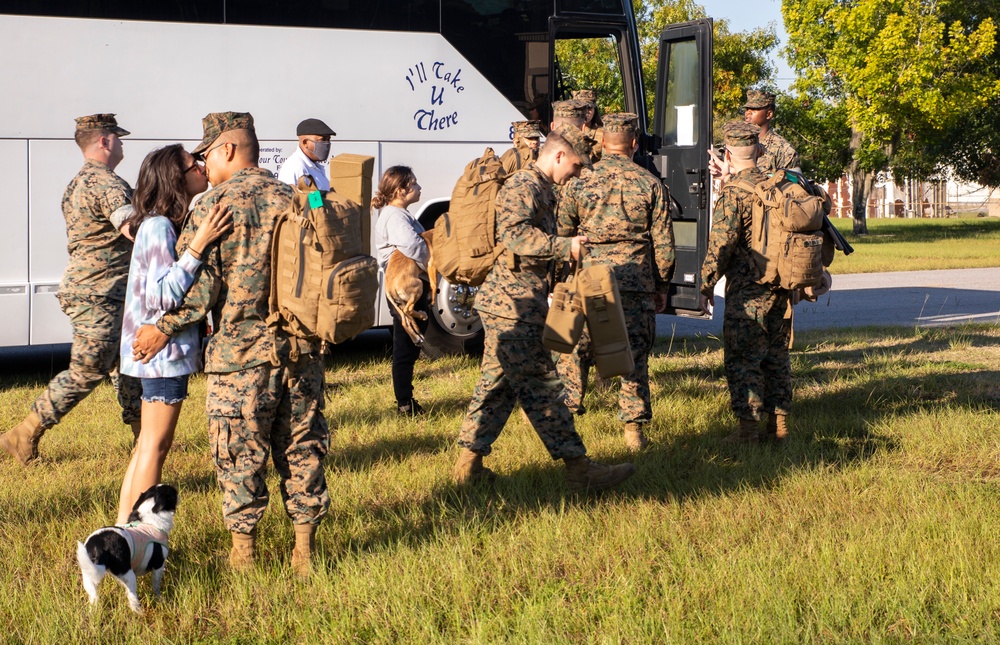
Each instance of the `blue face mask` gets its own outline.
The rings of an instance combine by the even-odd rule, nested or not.
[[[327,141],[316,141],[314,144],[313,154],[317,157],[319,161],[325,161],[328,157],[330,152],[331,142]]]

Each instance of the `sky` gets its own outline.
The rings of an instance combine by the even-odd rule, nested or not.
[[[724,18],[728,20],[731,32],[747,31],[757,27],[765,27],[772,23],[775,26],[779,41],[778,46],[771,54],[771,58],[776,68],[776,80],[779,88],[785,91],[793,80],[793,72],[778,52],[787,44],[787,37],[783,25],[780,0],[697,0],[705,9],[708,15],[715,19]]]

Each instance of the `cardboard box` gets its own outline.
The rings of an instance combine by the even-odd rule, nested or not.
[[[362,234],[363,248],[367,250],[371,248],[371,221],[372,177],[374,170],[374,157],[349,153],[342,153],[332,158],[329,165],[329,175],[332,190],[362,206]]]

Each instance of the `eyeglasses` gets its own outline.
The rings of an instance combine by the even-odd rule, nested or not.
[[[207,157],[210,152],[220,147],[227,145],[232,145],[234,149],[237,145],[236,143],[228,142],[223,142],[209,148],[195,157],[196,161],[204,161]]]
[[[183,170],[182,174],[185,175],[191,171],[197,169],[195,168],[201,169],[201,164],[199,159],[195,158],[192,165]]]

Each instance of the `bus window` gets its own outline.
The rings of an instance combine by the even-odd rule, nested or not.
[[[169,2],[137,2],[131,0],[3,0],[0,3],[0,13],[19,14],[25,15],[138,20],[213,23],[221,23],[224,19],[224,0],[173,0]]]
[[[327,28],[438,32],[439,27],[439,0],[307,0],[225,0],[226,12],[226,22],[240,24],[296,26]]]
[[[597,13],[604,14],[621,15],[625,12],[625,8],[622,4],[623,0],[558,0],[558,10],[561,14],[570,13]]]
[[[581,37],[569,37],[565,34],[557,34],[555,46],[556,59],[555,64],[555,100],[563,100],[572,98],[572,90],[595,88],[601,88],[598,100],[600,111],[605,113],[625,111],[625,100],[621,67],[619,41],[614,35],[585,35]]]
[[[701,93],[701,78],[698,62],[698,50],[694,39],[669,43],[669,49],[667,78],[668,82],[666,96],[657,98],[665,101],[662,106],[663,124],[663,145],[693,146],[698,145],[707,146],[711,142],[698,142],[698,134],[701,129],[699,116],[702,112],[702,106],[698,104]]]

